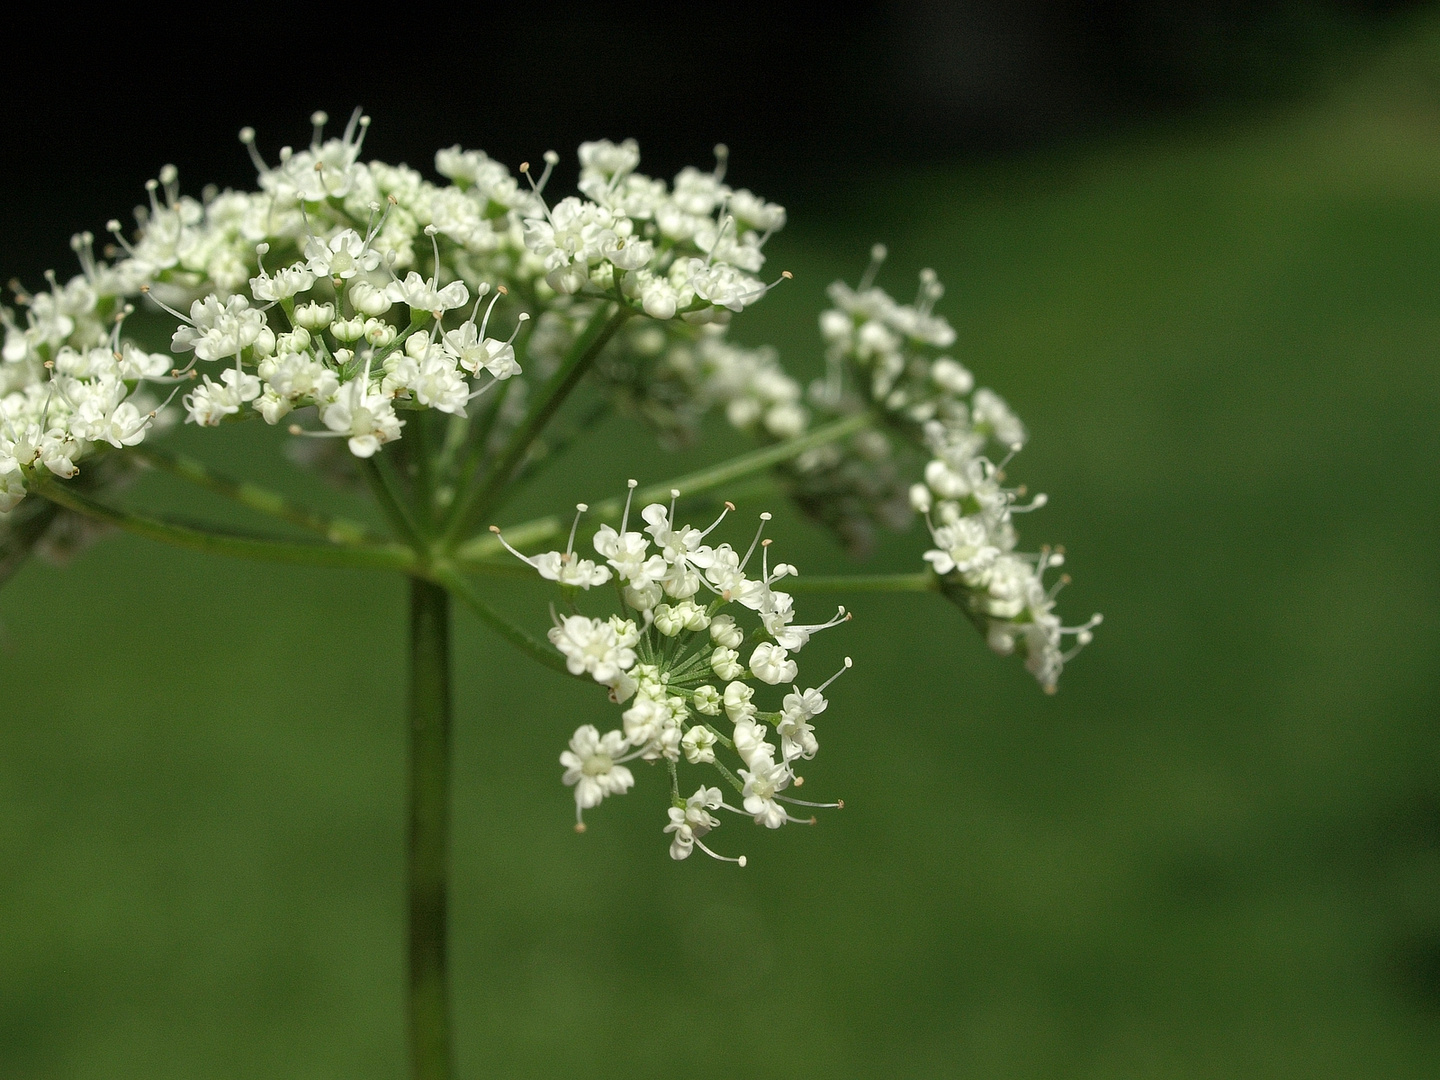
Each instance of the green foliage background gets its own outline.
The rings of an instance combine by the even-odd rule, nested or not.
[[[1440,1057],[1440,501],[1440,33],[1423,26],[1300,102],[1105,139],[1012,161],[859,183],[773,241],[773,260],[798,276],[737,327],[741,339],[775,341],[798,369],[814,369],[824,283],[857,274],[872,239],[890,243],[885,282],[902,296],[921,264],[940,270],[965,362],[1013,403],[1035,434],[1013,473],[1053,498],[1022,535],[1069,548],[1068,613],[1107,612],[1098,640],[1046,699],[1016,664],[993,659],[958,613],[936,597],[853,597],[856,623],[816,638],[805,671],[826,674],[848,652],[857,665],[836,687],[806,791],[844,796],[847,810],[773,836],[730,822],[723,846],[750,854],[748,869],[666,858],[662,776],[642,770],[636,791],[591,813],[589,834],[576,837],[556,758],[577,723],[616,721],[601,692],[538,669],[460,614],[453,931],[460,1074],[467,1077],[1274,1077],[1433,1076]],[[32,564],[0,596],[0,1076],[15,1079],[401,1076],[403,583],[387,578],[216,562],[117,536],[61,571]],[[512,519],[678,472],[702,456],[661,455],[622,422],[551,470]],[[245,430],[180,441],[233,472],[275,477],[284,467],[269,433]],[[844,570],[839,549],[780,507],[753,498],[743,511],[779,510],[778,551],[810,573]],[[220,511],[151,477],[135,499],[198,514]],[[912,569],[923,544],[917,534],[887,545],[875,569]],[[508,602],[541,628],[544,593],[514,585]]]

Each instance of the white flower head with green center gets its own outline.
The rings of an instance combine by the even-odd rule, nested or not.
[[[626,793],[634,783],[633,774],[624,765],[627,743],[619,731],[611,731],[602,736],[593,725],[581,725],[569,741],[569,749],[560,755],[560,763],[566,768],[562,778],[565,785],[574,787],[577,831],[584,831],[583,810],[598,806],[606,796]]]

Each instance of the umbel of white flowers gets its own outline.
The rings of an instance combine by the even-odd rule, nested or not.
[[[792,596],[776,585],[798,573],[793,564],[769,562],[770,540],[763,538],[767,512],[743,555],[728,543],[705,542],[734,508],[730,503],[706,530],[676,522],[673,490],[671,506],[654,503],[642,508],[643,531],[630,531],[630,495],[618,530],[603,524],[592,541],[603,566],[574,551],[575,527],[588,506],[579,504],[566,549],[528,557],[506,544],[507,548],[545,578],[582,591],[617,580],[625,613],[604,618],[552,613],[551,643],[564,655],[569,672],[607,686],[611,702],[624,706],[621,728],[602,735],[594,725],[580,725],[560,759],[566,784],[574,787],[578,831],[584,831],[582,811],[630,788],[635,780],[626,762],[664,760],[670,773],[669,852],[674,860],[686,859],[696,847],[714,858],[746,865],[746,858],[719,855],[702,839],[721,822],[710,811],[726,809],[773,830],[789,823],[815,824],[814,816],[796,817],[790,807],[841,808],[844,802],[816,803],[782,793],[804,782],[794,771],[797,761],[814,759],[820,747],[813,722],[828,707],[823,692],[840,674],[801,691],[796,656],[815,633],[850,621],[843,606],[826,623],[797,624]],[[701,786],[683,798],[678,766],[682,762],[711,769],[742,803],[738,808],[726,802],[720,786]],[[764,710],[756,691],[777,698]],[[733,768],[721,759],[725,751],[734,755]],[[773,724],[776,742],[766,739]]]
[[[90,233],[72,238],[82,273],[33,293],[17,291],[18,311],[0,307],[0,552],[31,521],[25,500],[35,486],[74,485],[92,495],[127,478],[132,451],[179,418],[205,429],[252,416],[292,432],[312,463],[329,471],[406,437],[407,418],[432,409],[462,423],[476,411],[491,449],[523,430],[529,404],[607,309],[627,315],[590,370],[591,385],[670,442],[694,441],[711,412],[767,445],[845,428],[774,466],[801,509],[858,552],[883,528],[906,528],[918,513],[932,537],[923,572],[981,629],[994,651],[1016,654],[1049,692],[1101,617],[1067,627],[1054,612],[1063,549],[1019,550],[1015,519],[1046,502],[1006,483],[1006,469],[1028,438],[1022,422],[955,357],[956,331],[934,310],[944,291],[933,271],[923,271],[915,300],[902,304],[874,283],[886,253],[878,244],[857,287],[835,283],[820,321],[826,372],[807,387],[788,373],[773,349],[740,347],[726,337],[729,320],[789,275],[762,280],[766,240],[786,222],[785,209],[725,182],[728,154],[718,146],[713,169],[684,168],[670,183],[641,174],[635,141],[582,143],[578,195],[546,199],[556,155],[547,151],[540,176],[524,164],[517,175],[479,151],[455,147],[436,153],[437,184],[410,168],[360,159],[369,120],[357,111],[339,138],[325,138],[326,116],[316,113],[310,146],[264,159],[249,128],[240,134],[258,170],[258,190],[182,195],[174,167],[162,168],[132,233],[110,221],[114,246],[97,258]],[[581,808],[630,785],[629,756],[708,762],[716,747],[737,753],[743,810],[768,825],[791,820],[777,809],[794,761],[812,754],[819,688],[800,692],[792,655],[815,628],[795,628],[780,580],[794,569],[783,563],[745,577],[753,559],[674,525],[673,512],[658,504],[643,508],[645,532],[599,532],[595,562],[567,550],[525,559],[566,590],[619,578],[630,614],[603,621],[567,616],[551,635],[573,669],[601,679],[627,707],[624,728],[605,737],[580,729],[565,764]],[[672,806],[674,852],[688,852],[711,827],[712,787]],[[170,319],[169,351],[149,351],[126,329],[141,317]],[[747,712],[751,683],[796,687],[772,713]],[[39,545],[75,544],[81,518],[62,512]],[[719,605],[755,614],[764,640],[752,640]],[[718,717],[757,729],[718,731]]]

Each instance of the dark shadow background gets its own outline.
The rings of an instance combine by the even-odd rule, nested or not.
[[[233,133],[253,125],[269,161],[281,145],[307,142],[309,112],[322,107],[341,126],[357,103],[374,117],[368,149],[372,156],[429,170],[434,149],[457,142],[478,147],[513,167],[551,147],[567,152],[584,139],[636,137],[652,175],[670,176],[684,164],[705,163],[716,141],[731,145],[734,182],[771,193],[800,212],[885,169],[955,163],[1295,95],[1355,61],[1355,51],[1382,40],[1413,2],[1387,0],[1293,3],[1280,0],[1115,0],[1106,4],[1056,0],[900,0],[887,4],[828,4],[823,14],[787,4],[649,5],[562,3],[396,10],[388,24],[338,25],[310,38],[301,11],[266,17],[263,6],[225,17],[152,13],[136,24],[117,19],[99,32],[39,13],[10,18],[15,43],[0,78],[8,105],[0,116],[0,200],[12,208],[0,229],[11,270],[30,281],[62,238],[85,226],[96,231],[168,161],[193,185],[248,186],[254,173]]]

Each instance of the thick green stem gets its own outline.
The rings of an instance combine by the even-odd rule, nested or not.
[[[409,758],[407,875],[409,926],[407,1020],[412,1080],[449,1080],[453,1072],[447,968],[447,902],[450,818],[451,716],[449,596],[443,587],[421,578],[410,579],[410,675],[408,709]]]
[[[650,502],[669,501],[671,490],[679,490],[682,496],[692,496],[758,473],[790,460],[811,449],[848,437],[871,425],[873,421],[869,413],[857,413],[818,428],[811,432],[674,479],[636,490],[632,504],[638,508]],[[505,529],[506,538],[520,549],[562,534],[569,526],[569,518],[549,516]],[[457,549],[455,557],[465,560],[481,559],[504,550],[499,540],[487,533],[469,540]],[[589,518],[593,521],[618,521],[623,509],[625,499],[616,497],[591,505]]]

